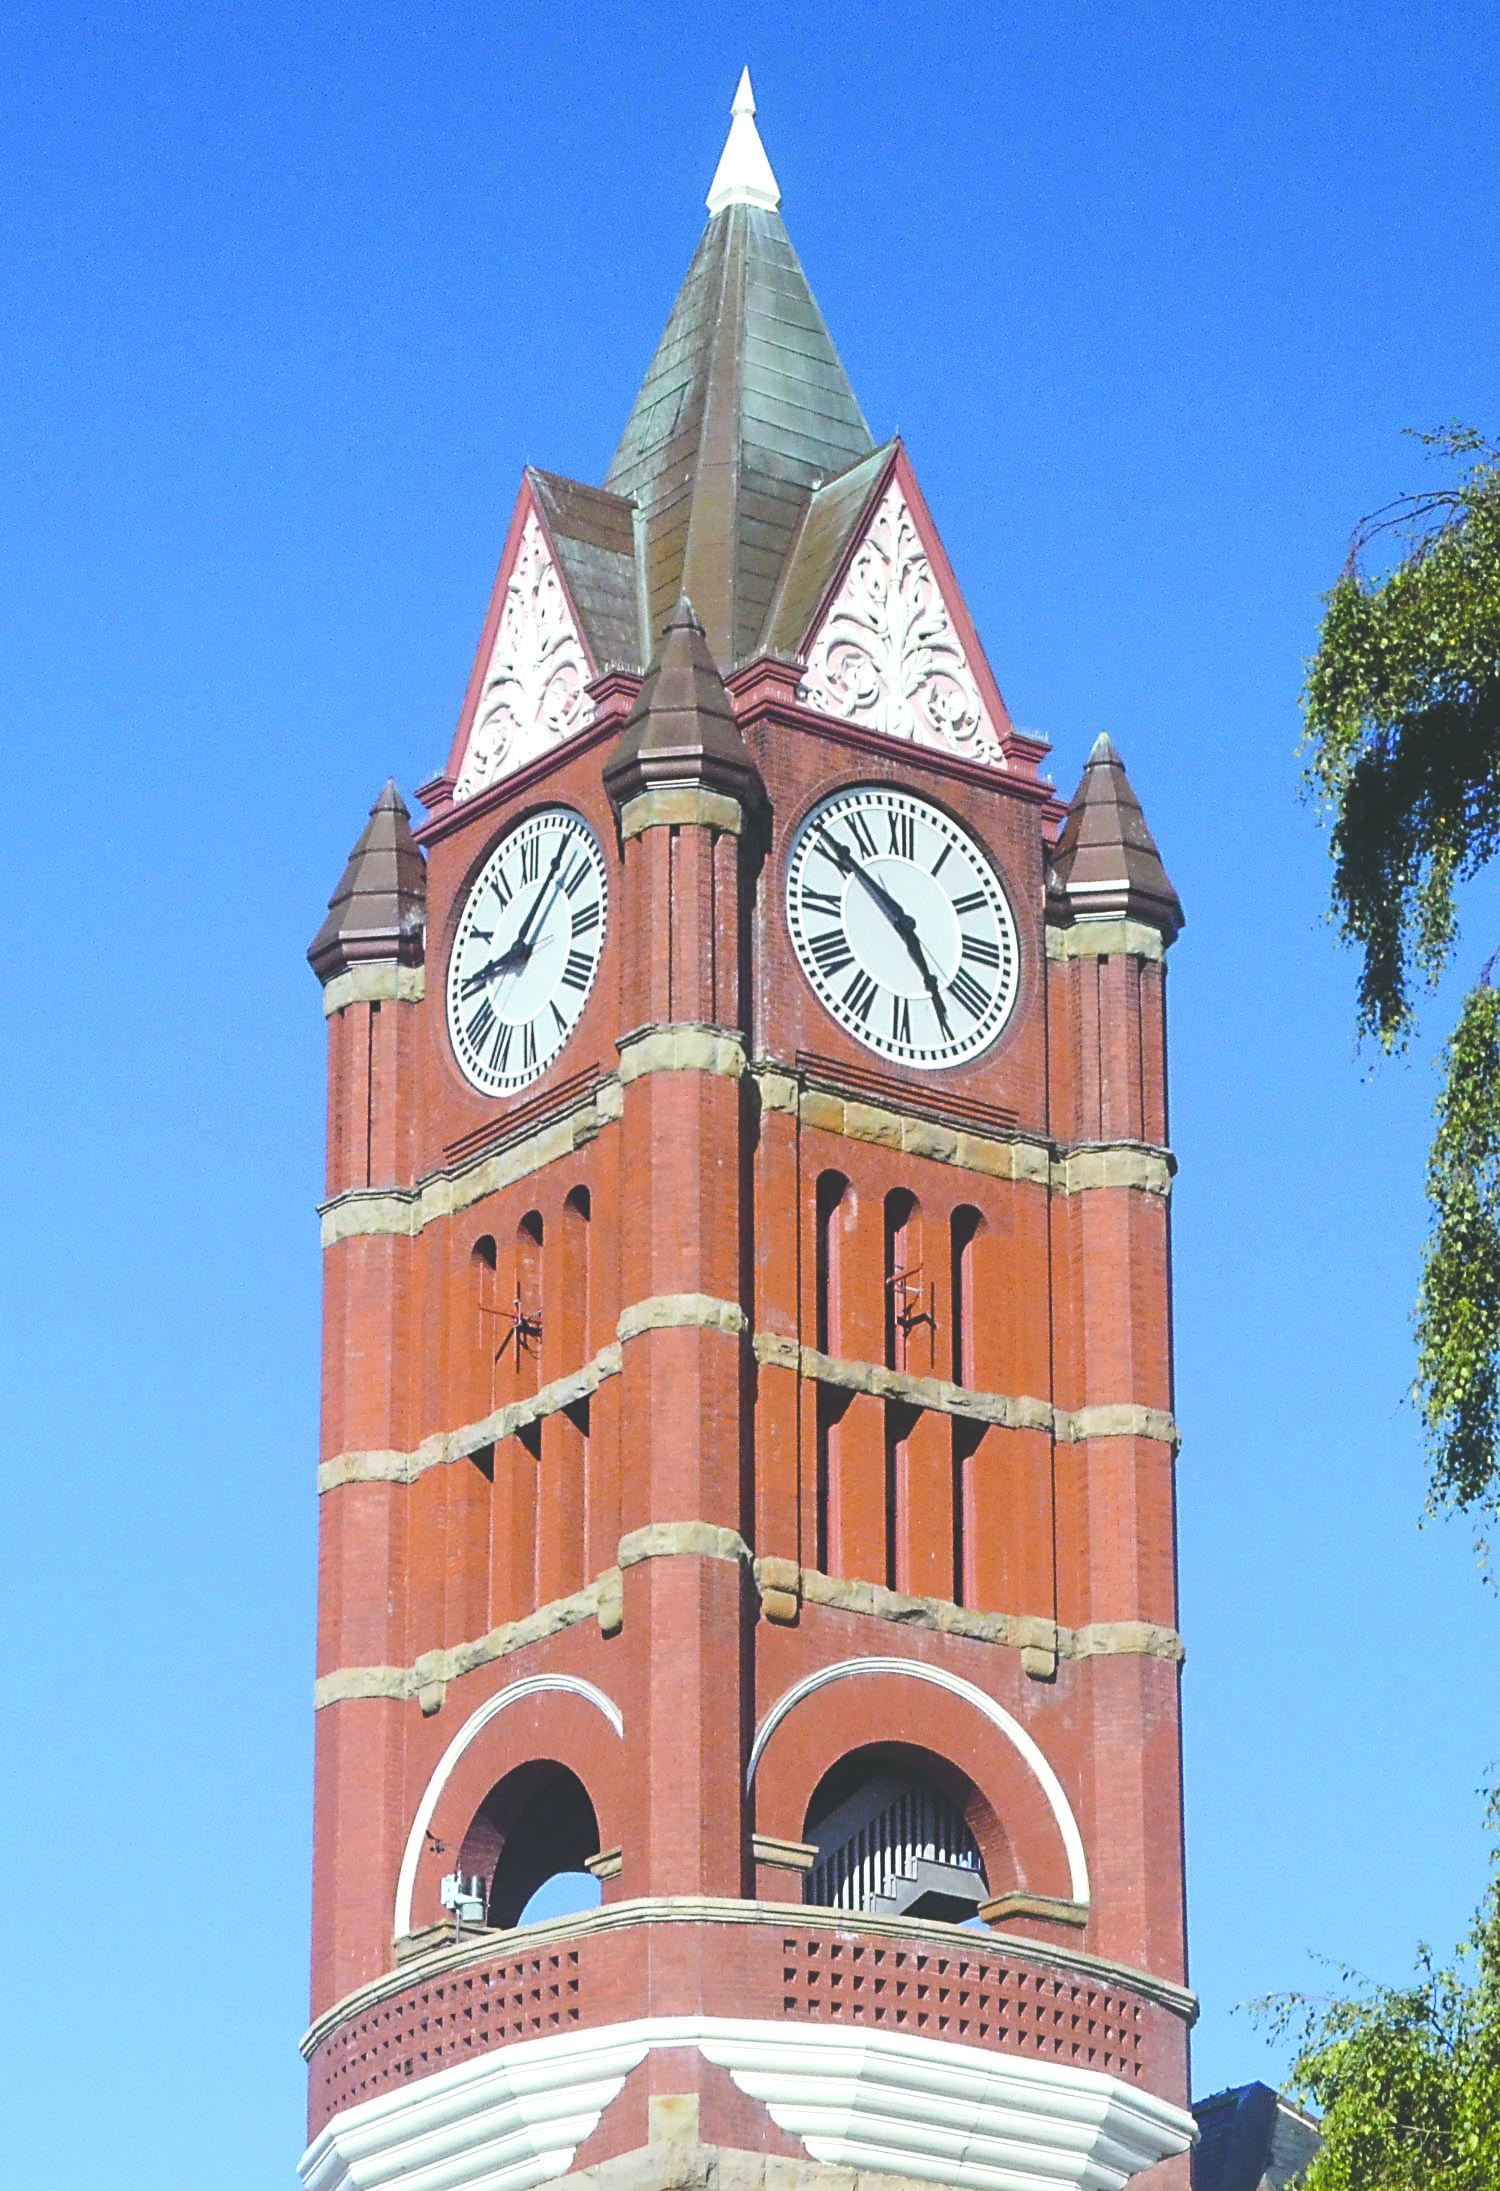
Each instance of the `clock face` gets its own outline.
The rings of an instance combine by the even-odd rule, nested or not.
[[[581,815],[560,806],[531,814],[498,843],[481,868],[460,915],[449,960],[446,998],[448,1027],[455,1055],[467,1079],[485,1094],[507,1095],[535,1080],[558,1054],[581,1014],[593,984],[605,935],[607,898],[604,860],[595,834]]]
[[[996,1038],[1013,1008],[1018,988],[1019,956],[1014,918],[1003,888],[979,843],[940,809],[911,794],[877,786],[840,791],[819,804],[803,822],[792,845],[785,888],[788,925],[800,963],[815,991],[834,1017],[865,1045],[890,1061],[931,1068],[952,1066],[974,1057]]]

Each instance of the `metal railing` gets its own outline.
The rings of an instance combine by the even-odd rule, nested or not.
[[[911,1877],[914,1861],[923,1858],[978,1872],[983,1868],[975,1839],[955,1806],[927,1787],[913,1786],[855,1831],[847,1841],[826,1852],[808,1873],[805,1901],[818,1906],[856,1911],[869,1908],[877,1898],[888,1897],[903,1879]]]

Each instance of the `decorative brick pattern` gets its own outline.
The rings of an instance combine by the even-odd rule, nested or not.
[[[579,1950],[566,1947],[443,1976],[378,2004],[339,2029],[319,2051],[313,2064],[311,2106],[319,2122],[393,2085],[447,2068],[466,2056],[522,2040],[542,2037],[580,2022],[583,2011]]]
[[[791,2017],[886,2026],[951,2041],[985,2044],[1138,2080],[1140,2076],[1141,2003],[1136,1999],[1086,1982],[992,1957],[959,1955],[823,1935],[783,1935],[783,2013]]]

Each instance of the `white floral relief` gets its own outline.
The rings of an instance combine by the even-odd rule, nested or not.
[[[945,750],[996,767],[1006,766],[1003,746],[962,646],[906,499],[894,483],[884,496],[862,540],[842,586],[816,631],[808,656],[803,698],[815,710],[873,728],[891,737]]]
[[[456,802],[465,801],[584,728],[595,714],[586,686],[590,671],[578,631],[566,603],[557,569],[534,512],[528,516],[507,584],[504,602],[453,796]]]

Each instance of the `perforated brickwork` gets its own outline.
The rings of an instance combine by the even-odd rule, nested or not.
[[[336,2032],[318,2052],[313,2065],[313,2110],[320,2121],[398,2082],[447,2068],[466,2055],[522,2040],[545,2036],[580,2022],[583,2007],[578,1950],[561,1949],[446,1975],[375,2006]]]
[[[951,1955],[879,1943],[807,1934],[783,1937],[783,2014],[823,2021],[847,2021],[923,2033],[933,2038],[988,2044],[1133,2079],[1140,2078],[1141,2004],[1135,1998],[1090,1984],[984,1956]]]

